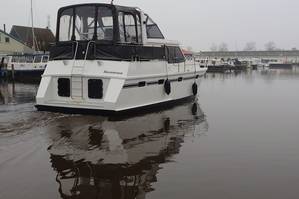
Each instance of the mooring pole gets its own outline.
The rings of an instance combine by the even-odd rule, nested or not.
[[[11,72],[12,74],[11,75],[13,81],[15,78],[15,76],[14,71],[15,73],[14,68],[14,64],[12,64],[11,67],[12,71]]]

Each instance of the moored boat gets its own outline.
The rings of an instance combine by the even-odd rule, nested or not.
[[[41,77],[46,67],[48,62],[49,56],[48,54],[27,54],[23,55],[8,55],[7,58],[7,69],[8,73],[12,73],[13,72],[15,76],[26,77]]]
[[[103,113],[118,112],[136,109],[178,101],[196,96],[198,92],[198,85],[202,76],[206,73],[207,68],[201,68],[199,64],[195,62],[186,61],[178,42],[166,40],[156,23],[139,8],[119,6],[108,4],[80,4],[61,8],[58,12],[56,43],[50,51],[50,60],[42,77],[41,83],[36,98],[37,102],[36,106],[38,110],[70,112],[90,112]]]

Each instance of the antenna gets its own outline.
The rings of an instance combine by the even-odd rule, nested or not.
[[[51,24],[51,18],[49,14],[47,17],[47,29],[50,29],[51,27],[50,28]]]
[[[32,48],[35,52],[36,49],[34,48],[36,47],[35,44],[35,39],[34,26],[33,17],[34,19],[33,14],[33,4],[32,0],[31,1],[31,18],[32,32]]]

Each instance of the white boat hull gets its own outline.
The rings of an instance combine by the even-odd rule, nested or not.
[[[191,65],[179,64],[168,64],[162,61],[137,62],[101,61],[86,61],[86,63],[82,63],[74,64],[72,60],[67,62],[59,61],[50,62],[43,76],[37,96],[37,103],[36,107],[40,110],[81,112],[82,111],[98,111],[119,112],[147,107],[160,104],[165,104],[194,96],[192,87],[195,82],[198,86],[201,78],[205,73],[207,68],[202,68],[198,65],[190,64]],[[90,99],[88,95],[88,79],[100,79],[103,83],[103,97],[100,99]],[[62,97],[58,96],[58,78],[66,78],[70,79],[70,97]],[[165,92],[164,84],[161,81],[168,79],[171,83],[171,91],[169,95]],[[81,65],[85,67],[74,67],[74,65]]]

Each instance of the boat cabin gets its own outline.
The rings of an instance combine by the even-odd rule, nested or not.
[[[19,63],[23,63],[23,64],[27,63],[31,64],[38,63],[36,64],[41,63],[47,63],[49,58],[49,56],[47,55],[42,54],[40,55],[12,55],[10,59],[9,60],[10,63],[14,64]]]
[[[105,60],[136,61],[163,60],[167,59],[168,63],[178,63],[186,61],[178,43],[166,41],[161,31],[156,23],[146,14],[137,8],[119,6],[108,4],[80,4],[61,8],[58,12],[57,22],[56,43],[50,51],[50,60],[61,60],[74,59],[93,60],[98,59]]]

